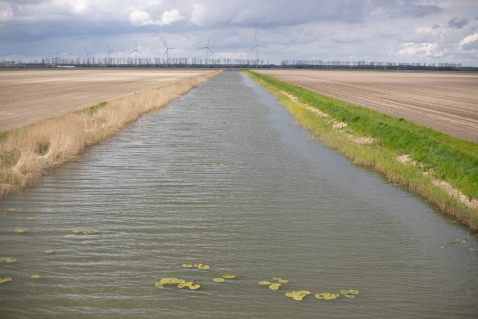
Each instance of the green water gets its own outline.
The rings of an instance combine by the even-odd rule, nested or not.
[[[0,285],[0,318],[6,318],[407,318],[478,318],[478,251],[469,251],[478,245],[472,234],[435,212],[419,199],[389,184],[376,174],[353,166],[342,157],[311,139],[270,95],[239,72],[223,72],[160,111],[148,114],[110,140],[93,147],[76,162],[70,163],[43,178],[39,184],[0,202],[0,257],[17,258],[15,263],[0,262],[0,277],[12,277],[12,281]],[[165,276],[196,280],[202,287],[195,291],[169,286],[162,290],[153,285]],[[343,289],[355,289],[361,292],[355,299],[317,300],[312,294],[326,292],[337,293]],[[276,276],[291,280],[276,292],[256,283]],[[301,302],[285,297],[284,292],[303,289],[313,292]],[[225,273],[237,274],[236,279],[217,284],[211,280]],[[211,270],[184,269],[182,263],[205,263]],[[96,234],[64,237],[74,229],[97,230]],[[15,227],[28,227],[24,234],[14,233]],[[445,245],[457,239],[466,239],[465,243]],[[39,273],[39,280],[29,277]]]

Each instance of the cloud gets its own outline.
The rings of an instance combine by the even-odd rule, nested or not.
[[[435,24],[432,29],[437,29],[441,27],[440,25],[436,24]]]
[[[141,10],[136,10],[132,12],[131,12],[129,16],[129,18],[131,25],[136,26],[141,26],[155,24],[149,13],[146,12]]]
[[[157,25],[164,26],[183,19],[183,17],[178,10],[165,11],[161,16],[161,20],[153,20],[149,13],[141,10],[136,10],[131,12],[129,16],[129,20],[132,26],[136,26]]]
[[[13,20],[14,16],[13,10],[12,9],[8,3],[0,2],[0,22],[7,22]]]
[[[461,29],[466,25],[468,24],[468,19],[460,19],[457,17],[455,17],[449,21],[449,27],[452,28]]]
[[[478,49],[478,33],[474,33],[474,34],[468,36],[463,39],[459,44],[462,48],[462,49],[467,50]]]

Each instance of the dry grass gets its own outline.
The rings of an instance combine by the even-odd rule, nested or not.
[[[152,110],[161,108],[200,84],[207,81],[211,77],[216,75],[222,71],[215,71],[193,77],[187,77],[153,89],[149,89],[100,104],[90,108],[45,120],[0,134],[0,199],[14,191],[33,184],[48,170],[73,159],[87,147],[110,137],[126,125],[136,120],[140,115]]]

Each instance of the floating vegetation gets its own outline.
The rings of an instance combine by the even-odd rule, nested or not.
[[[221,167],[225,165],[221,164],[213,163],[212,165],[211,163],[211,168],[216,169]]]
[[[281,284],[279,283],[272,283],[269,285],[269,289],[272,290],[278,290],[280,288]]]
[[[191,268],[194,266],[191,264],[182,264],[182,267],[187,268]]]
[[[72,231],[72,234],[68,234],[64,236],[67,237],[74,237],[76,235],[88,235],[97,233],[97,231],[93,230],[79,230],[77,229]]]
[[[444,245],[439,247],[441,248],[442,248],[442,249],[447,247],[448,246],[458,244],[463,244],[468,243],[469,239],[470,238],[467,238],[463,239],[456,239],[455,241],[447,243]]]
[[[300,301],[308,295],[310,294],[310,291],[304,290],[300,290],[298,291],[286,292],[285,295],[286,296],[293,299],[297,301]]]
[[[223,282],[226,280],[223,278],[214,278],[213,281],[219,283]]]
[[[37,218],[34,216],[29,216],[25,219],[32,220]]]
[[[0,284],[6,283],[7,282],[12,281],[12,278],[0,278]]]
[[[200,263],[196,264],[193,265],[193,266],[199,269],[204,270],[208,270],[210,267],[207,265]]]
[[[0,258],[0,261],[4,261],[8,263],[12,263],[17,261],[16,259],[8,257],[3,257],[5,258]]]
[[[27,231],[29,229],[27,228],[17,227],[14,231],[18,233],[23,233]]]
[[[163,168],[158,170],[160,171],[158,172],[163,172],[167,171]]]
[[[352,299],[356,297],[354,296],[359,294],[359,291],[357,290],[340,290],[340,293],[346,297]]]
[[[224,274],[221,276],[225,279],[234,279],[236,276],[232,274]]]
[[[323,269],[319,269],[318,271],[317,269],[317,273],[319,273],[323,272]]]
[[[16,211],[16,208],[8,208],[7,211]]]
[[[476,247],[474,248],[469,248],[470,251],[478,251],[478,248]]]
[[[40,275],[34,274],[36,275],[31,275],[30,278],[35,279],[39,279],[40,277]]]
[[[45,253],[48,254],[54,253],[54,251],[52,250],[46,250]]]
[[[175,278],[162,278],[159,282],[155,283],[155,287],[160,288],[164,288],[164,285],[177,285],[177,288],[181,289],[187,287],[191,290],[196,290],[201,287],[200,286],[199,284],[194,284],[194,281],[187,281],[183,279]]]
[[[318,294],[315,294],[315,297],[318,299],[330,300],[334,300],[338,298],[339,296],[339,294],[335,294],[326,292],[324,293]]]
[[[281,278],[279,277],[273,277],[272,279],[277,281],[279,282],[275,283],[267,281],[259,281],[258,283],[261,285],[268,285],[270,290],[279,290],[279,289],[282,283],[283,284],[287,283],[290,281]]]

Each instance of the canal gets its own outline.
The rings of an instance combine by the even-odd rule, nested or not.
[[[450,219],[440,215],[420,199],[389,183],[380,175],[354,166],[340,155],[324,147],[301,129],[273,97],[240,72],[225,71],[159,111],[149,113],[112,138],[91,148],[76,161],[67,164],[46,176],[35,186],[12,195],[0,203],[0,277],[10,277],[12,281],[0,284],[0,318],[238,318],[478,318],[478,254],[476,236]],[[194,280],[202,286],[197,290],[179,289],[172,285],[157,289],[154,283],[169,277]],[[257,283],[262,280],[275,282],[274,277],[290,280],[275,291]],[[286,297],[285,292],[306,289],[312,293],[299,302]],[[340,294],[337,300],[316,299],[313,295],[326,292]],[[218,284],[212,280],[224,274],[233,274],[237,277]],[[209,270],[182,267],[183,263],[209,265]],[[359,290],[355,298],[345,298],[339,290]],[[17,233],[18,228],[28,228],[24,233]]]

